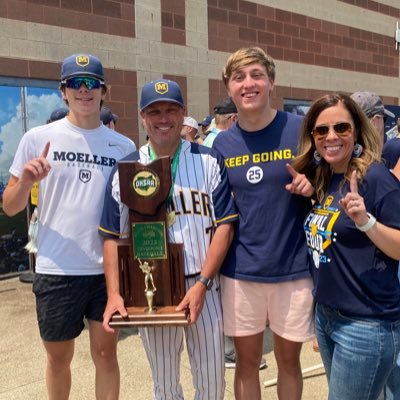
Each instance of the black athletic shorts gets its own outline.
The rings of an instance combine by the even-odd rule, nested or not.
[[[102,322],[103,313],[105,309],[107,298],[105,279],[104,275],[78,276],[73,276],[40,274],[36,273],[33,284],[33,291],[36,296],[36,304],[37,316],[41,338],[46,341],[63,341],[77,338],[84,328],[84,318],[91,320]]]

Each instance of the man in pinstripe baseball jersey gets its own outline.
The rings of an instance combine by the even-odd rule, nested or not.
[[[224,352],[219,283],[217,273],[233,237],[233,223],[237,217],[223,161],[214,150],[181,139],[180,135],[185,111],[185,107],[179,86],[173,81],[161,79],[147,84],[142,89],[140,104],[140,114],[150,142],[126,158],[146,164],[161,156],[170,156],[173,186],[172,200],[167,209],[177,217],[168,230],[169,242],[184,243],[184,263],[187,292],[178,309],[189,308],[191,324],[188,328],[174,327],[141,328],[140,333],[152,371],[155,399],[184,399],[180,382],[180,357],[185,337],[196,393],[195,399],[222,399],[224,395]],[[106,331],[112,331],[108,324],[112,315],[117,311],[124,316],[126,312],[118,287],[117,256],[117,239],[127,233],[127,207],[120,203],[118,173],[115,172],[110,179],[106,193],[103,214],[99,230],[104,237],[104,266],[107,283],[108,299],[103,325]]]

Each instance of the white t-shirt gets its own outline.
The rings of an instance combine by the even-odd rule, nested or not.
[[[103,206],[105,188],[114,163],[136,149],[135,145],[130,139],[102,125],[95,129],[89,130],[78,128],[65,118],[50,124],[31,129],[23,137],[18,147],[10,172],[13,176],[20,177],[24,166],[31,159],[40,156],[47,142],[51,142],[47,159],[52,167],[48,176],[40,182],[38,211],[39,225],[37,242],[38,248],[36,263],[36,272],[55,275],[94,275],[103,273],[103,241],[97,232]]]

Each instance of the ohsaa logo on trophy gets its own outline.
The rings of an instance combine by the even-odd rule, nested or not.
[[[160,180],[158,176],[153,171],[147,170],[140,170],[133,178],[132,183],[132,187],[136,194],[143,197],[149,197],[154,195],[158,192],[160,185]]]

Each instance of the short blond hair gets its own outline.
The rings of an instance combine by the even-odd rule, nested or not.
[[[230,78],[234,72],[244,67],[255,63],[259,63],[265,67],[268,77],[271,81],[275,81],[275,65],[273,60],[264,50],[259,47],[249,47],[247,48],[242,48],[231,54],[227,60],[224,67],[222,75],[223,83],[227,86]]]

